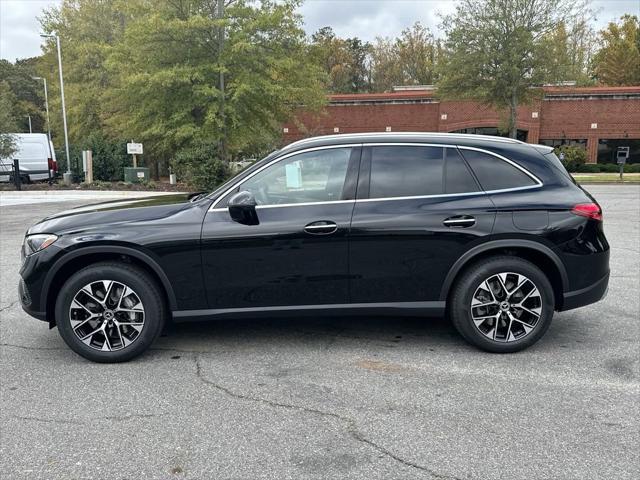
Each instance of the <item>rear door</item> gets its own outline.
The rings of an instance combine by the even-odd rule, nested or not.
[[[31,171],[37,171],[46,172],[48,168],[49,146],[45,136],[43,134],[41,138],[24,137],[19,140],[19,150],[14,156],[19,160],[21,173],[24,170],[26,174]],[[48,173],[39,173],[35,174],[29,174],[31,180],[39,180],[48,178]]]
[[[493,203],[481,189],[456,147],[414,144],[369,145],[364,148],[356,203],[351,226],[350,258],[351,300],[356,303],[411,302],[437,301],[446,275],[453,264],[463,253],[492,232],[495,215]]]

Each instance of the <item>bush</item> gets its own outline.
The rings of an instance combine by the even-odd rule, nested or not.
[[[575,172],[580,171],[581,166],[585,164],[587,159],[587,151],[581,146],[563,145],[555,148],[555,153],[569,172]]]
[[[93,133],[82,143],[82,150],[92,150],[93,166],[93,176],[94,180],[107,181],[118,181],[123,180],[125,166],[129,166],[130,160],[126,152],[126,142],[112,141],[108,140],[102,133]]]
[[[181,150],[177,154],[171,163],[179,181],[183,181],[193,188],[200,190],[212,191],[231,176],[231,170],[228,163],[218,158],[218,149],[216,145],[208,143],[203,143]]]
[[[625,164],[624,168],[624,172],[627,173],[640,173],[640,163],[636,164]]]
[[[601,165],[597,164],[581,164],[583,165],[579,165],[576,169],[575,172],[584,173],[598,173],[602,170],[600,170]]]
[[[85,140],[80,143],[70,145],[71,170],[78,176],[83,178],[82,150],[91,150],[93,162],[93,177],[94,181],[103,181],[107,182],[123,180],[124,174],[124,167],[130,165],[130,159],[126,152],[126,141],[114,141],[107,139],[101,132],[96,132],[89,135]],[[67,168],[66,165],[64,143],[61,148],[56,149],[56,155],[58,162],[58,168],[59,172],[65,172]]]
[[[619,171],[619,166],[620,165],[608,163],[610,164],[599,164],[600,168],[600,172],[611,173],[618,173]]]

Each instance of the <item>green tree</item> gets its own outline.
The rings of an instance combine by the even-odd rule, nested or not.
[[[309,50],[312,61],[321,67],[326,74],[325,83],[327,90],[333,93],[356,93],[369,91],[371,82],[370,67],[370,57],[372,46],[367,42],[363,42],[357,38],[350,38],[344,39],[337,37],[331,27],[323,27],[312,35]]]
[[[594,83],[592,78],[590,65],[595,45],[595,33],[589,22],[589,12],[583,16],[578,17],[571,23],[560,22],[557,27],[544,37],[545,44],[541,49],[541,53],[546,53],[546,64],[548,68],[548,81],[558,82],[569,81],[574,81],[579,85],[589,85]]]
[[[104,120],[110,130],[121,137],[127,135],[145,143],[145,148],[157,158],[170,159],[176,151],[197,144],[224,144],[226,151],[221,155],[236,156],[269,138],[272,144],[279,138],[282,123],[290,119],[301,104],[312,110],[320,108],[324,101],[320,69],[310,62],[306,54],[305,36],[300,26],[300,17],[296,15],[297,1],[264,1],[259,3],[237,0],[227,4],[223,20],[216,17],[217,1],[197,0],[177,2],[165,0],[156,2],[141,2],[137,13],[128,20],[122,41],[115,46],[107,62],[109,74],[116,80],[105,96],[109,118]],[[222,26],[225,32],[224,49],[220,51],[217,39]],[[219,89],[219,75],[222,70],[225,77],[225,91]]]
[[[615,86],[626,85],[640,85],[640,23],[637,16],[624,15],[618,23],[609,23],[608,27],[600,32],[600,41],[602,48],[594,55],[594,72],[597,79],[602,84]]]
[[[423,85],[434,84],[436,77],[436,65],[441,51],[440,42],[435,40],[429,29],[416,22],[413,26],[402,31],[401,35],[394,40],[378,37],[372,49],[372,73],[374,89],[378,91],[388,91],[395,85]]]
[[[29,132],[29,116],[31,120],[32,132],[37,133],[46,131],[43,85],[41,81],[37,81],[32,78],[37,75],[35,64],[38,59],[23,59],[12,63],[5,60],[0,60],[0,82],[6,82],[15,97],[15,103],[13,107],[13,113],[15,120],[15,132]]]
[[[17,150],[15,139],[11,134],[16,132],[16,127],[17,123],[14,115],[14,111],[16,103],[16,98],[11,89],[10,85],[5,81],[0,81],[0,159],[9,159]]]
[[[141,2],[137,0],[63,0],[60,6],[53,7],[44,11],[40,19],[43,32],[47,34],[58,34],[61,40],[66,105],[69,139],[71,143],[81,143],[86,136],[105,130],[105,120],[109,115],[108,107],[105,103],[105,96],[114,83],[106,67],[106,61],[116,44],[122,40],[125,27]],[[48,82],[52,130],[60,137],[62,133],[62,116],[57,53],[55,40],[49,39],[44,43],[43,52],[38,67],[41,76],[46,77]]]
[[[517,108],[520,104],[528,102],[538,94],[533,88],[557,77],[549,68],[549,43],[546,38],[561,22],[570,23],[585,11],[587,2],[575,2],[571,0],[461,0],[454,14],[444,17],[443,26],[447,36],[445,53],[439,69],[441,76],[438,86],[438,93],[444,97],[469,98],[478,100],[508,113],[506,124],[510,136],[516,138]]]

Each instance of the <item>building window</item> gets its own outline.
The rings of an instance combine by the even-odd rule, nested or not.
[[[495,136],[508,137],[508,133],[503,133],[499,131],[497,127],[473,127],[452,131],[451,133],[473,134],[490,135]],[[527,137],[527,131],[518,129],[516,139],[522,141],[526,141]]]
[[[598,155],[597,159],[598,163],[616,163],[616,153],[618,147],[626,146],[630,147],[629,156],[626,163],[640,163],[640,139],[600,139],[598,143]]]
[[[586,149],[587,145],[587,139],[568,139],[562,138],[564,139],[543,139],[539,140],[540,144],[553,147],[557,147],[565,145],[574,146],[578,146],[582,147]]]

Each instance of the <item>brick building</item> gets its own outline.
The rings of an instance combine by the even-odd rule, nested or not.
[[[588,162],[613,163],[617,146],[629,146],[631,151],[630,163],[640,163],[640,86],[628,87],[546,87],[542,97],[530,105],[519,108],[517,126],[519,139],[532,143],[540,143],[550,145],[575,144],[584,146],[588,153]],[[440,101],[432,88],[402,90],[386,93],[362,94],[343,94],[330,96],[328,105],[322,113],[313,115],[306,113],[299,114],[298,123],[291,123],[284,126],[284,142],[289,143],[304,137],[327,134],[381,131],[411,131],[477,133],[496,135],[503,117],[493,109],[473,101]]]

